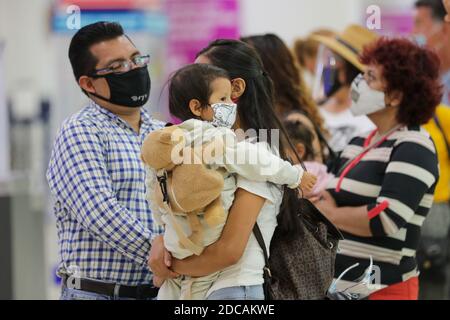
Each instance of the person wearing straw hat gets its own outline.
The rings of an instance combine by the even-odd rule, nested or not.
[[[341,33],[334,36],[313,35],[311,38],[321,44],[319,51],[316,68],[316,77],[313,89],[313,95],[320,106],[321,112],[331,136],[329,143],[336,153],[342,151],[349,142],[351,138],[361,133],[369,131],[374,128],[373,124],[366,116],[355,117],[351,114],[349,108],[351,104],[350,93],[350,86],[355,77],[365,69],[359,60],[359,55],[362,51],[364,46],[371,43],[378,38],[378,35],[359,25],[350,25]]]

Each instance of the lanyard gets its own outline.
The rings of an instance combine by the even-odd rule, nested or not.
[[[357,156],[353,159],[348,161],[343,167],[344,169],[340,171],[340,175],[335,191],[340,192],[342,184],[344,179],[348,174],[362,159],[370,150],[379,146],[384,142],[395,132],[402,127],[398,125],[385,134],[385,135],[376,141],[375,140],[372,144],[371,141],[378,131],[377,129],[370,133],[370,134],[366,139],[364,143],[364,148],[362,152]]]

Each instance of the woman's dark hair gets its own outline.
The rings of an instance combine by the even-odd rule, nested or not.
[[[85,26],[76,32],[71,40],[68,54],[75,78],[78,81],[81,76],[90,74],[94,71],[95,67],[98,62],[95,56],[90,51],[91,46],[100,42],[117,38],[124,35],[124,31],[122,27],[119,23],[101,21]]]
[[[274,89],[272,80],[263,68],[263,64],[255,49],[242,41],[234,40],[217,40],[212,42],[205,48],[198,53],[197,56],[204,56],[214,65],[224,69],[229,73],[231,79],[242,78],[246,83],[245,91],[239,99],[238,104],[238,111],[240,124],[244,130],[253,129],[258,132],[260,129],[275,130],[280,130],[279,150],[281,158],[289,160],[286,155],[285,147],[289,146],[296,155],[295,149],[292,143],[289,139],[286,131],[276,114],[274,108]],[[284,193],[283,201],[278,219],[279,226],[286,236],[294,235],[298,231],[297,216],[297,200],[298,192],[287,188]],[[274,146],[270,138],[271,134],[267,134],[269,145]]]
[[[181,120],[185,121],[193,118],[197,118],[191,111],[189,107],[189,102],[193,99],[198,99],[202,107],[206,107],[208,105],[210,97],[212,93],[211,88],[211,83],[218,78],[222,78],[229,79],[229,75],[225,70],[213,65],[205,64],[191,64],[180,69],[171,77],[169,85],[169,110],[172,115]]]
[[[397,121],[408,126],[414,126],[426,124],[432,118],[435,113],[436,108],[442,100],[442,87],[439,76],[440,62],[439,58],[433,51],[419,46],[407,39],[399,39],[382,38],[365,48],[361,58],[362,63],[368,65],[373,64],[382,68],[382,75],[386,82],[387,86],[387,93],[395,92],[397,91],[402,93],[403,97],[397,113]]]
[[[300,121],[284,121],[283,123],[290,138],[294,143],[302,143],[305,148],[305,153],[303,157],[304,160],[307,161],[314,159],[315,155],[314,149],[312,145],[314,136],[310,129]]]
[[[285,115],[294,112],[298,112],[308,117],[315,127],[318,137],[327,136],[328,133],[324,125],[324,121],[320,114],[308,88],[303,80],[299,67],[292,53],[283,41],[277,36],[273,34],[266,34],[241,38],[241,40],[255,48],[259,55],[263,63],[264,67],[270,76],[274,83],[274,93],[275,105],[284,111]],[[326,145],[324,140],[320,140],[321,150],[326,150]]]
[[[306,115],[312,122],[325,133],[324,122],[318,111],[317,107],[306,85],[301,76],[300,70],[291,52],[284,42],[277,36],[273,34],[267,34],[240,38],[240,39],[255,48],[259,55],[263,63],[264,68],[270,76],[274,83],[274,96],[276,105],[289,112],[296,111]]]

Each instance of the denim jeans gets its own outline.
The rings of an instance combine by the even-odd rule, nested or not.
[[[215,291],[207,297],[207,300],[264,300],[264,294],[263,285],[257,285],[253,286],[249,286],[231,287],[220,289]]]
[[[60,300],[136,300],[132,298],[125,298],[113,297],[85,291],[74,289],[68,288],[64,286],[63,285]],[[150,298],[148,299],[144,299],[147,300],[152,300],[156,298]]]

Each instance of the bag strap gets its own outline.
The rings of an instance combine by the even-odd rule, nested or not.
[[[256,222],[253,229],[253,232],[257,241],[261,248],[263,252],[265,262],[264,273],[265,271],[270,278],[272,276],[270,268],[268,252],[260,229],[258,223]]]
[[[437,115],[435,113],[434,117],[434,121],[436,124],[442,135],[444,139],[445,144],[447,149],[448,157],[450,157],[450,143],[444,131],[439,119]]]
[[[157,178],[160,185],[163,196],[163,204],[165,207],[164,209],[169,213],[169,217],[181,244],[188,250],[194,254],[198,256],[203,252],[204,248],[193,243],[186,235],[180,225],[176,219],[172,209],[170,205],[168,192],[167,189],[167,172],[163,171],[160,171]]]

